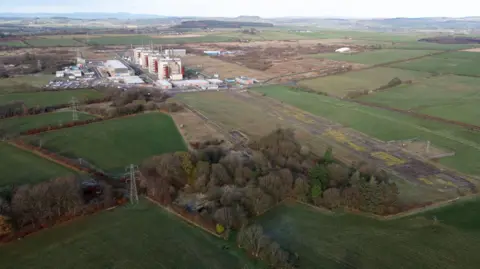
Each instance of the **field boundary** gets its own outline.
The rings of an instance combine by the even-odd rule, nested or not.
[[[7,141],[8,144],[15,147],[19,149],[30,153],[47,160],[55,163],[62,166],[74,171],[82,173],[86,172],[81,169],[72,165],[70,165],[54,157],[48,155],[40,151],[39,151],[35,148],[30,148],[16,141]]]
[[[405,62],[419,59],[432,56],[435,55],[443,54],[454,51],[459,51],[457,50],[441,50],[436,52],[412,58],[405,59],[389,62],[378,64],[356,69],[341,73],[328,75],[326,76],[316,76],[304,79],[297,80],[300,81],[313,80],[313,79],[325,77],[330,76],[342,75],[343,74],[353,72],[357,72],[380,67],[386,67],[394,69],[401,69],[403,68],[390,67],[389,65]],[[421,71],[417,71],[420,72],[428,73],[430,72]],[[418,70],[414,70],[412,71],[416,71]]]
[[[480,131],[480,126],[453,120],[451,120],[439,117],[426,114],[420,113],[413,111],[396,108],[391,107],[374,103],[352,99],[345,98],[340,100],[345,100],[351,102],[358,103],[358,104],[381,109],[397,112],[404,114],[411,115],[415,117],[445,123],[459,126],[465,128],[471,129],[476,131]],[[328,96],[336,98],[335,96]]]
[[[222,236],[214,232],[209,229],[202,226],[203,225],[198,224],[194,221],[187,218],[180,214],[170,207],[167,207],[163,205],[157,201],[147,196],[145,196],[146,199],[158,206],[164,210],[176,216],[189,224],[190,224],[201,229],[210,234],[215,236],[216,237],[224,239]]]

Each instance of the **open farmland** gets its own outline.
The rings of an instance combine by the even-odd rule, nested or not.
[[[428,57],[410,61],[394,64],[391,66],[394,67],[404,69],[422,71],[440,74],[451,74],[471,76],[480,76],[480,66],[477,64],[480,60],[480,53],[460,51],[462,52],[451,52],[443,54],[435,55]]]
[[[25,75],[27,76],[22,76],[7,78],[0,79],[0,93],[6,93],[27,90],[31,87],[42,87],[46,85],[53,77],[52,75]]]
[[[0,120],[0,129],[5,132],[9,134],[18,134],[25,131],[32,129],[50,125],[54,126],[62,124],[68,122],[72,122],[72,112],[62,111],[58,111],[60,112],[55,112],[36,115],[8,118]],[[95,118],[94,116],[80,112],[78,112],[78,120],[85,120]]]
[[[33,136],[23,138],[33,144],[41,138],[44,148],[61,155],[73,158],[81,158],[101,169],[114,172],[123,172],[126,165],[132,164],[139,164],[145,159],[151,156],[165,153],[185,150],[186,146],[173,121],[169,116],[161,113],[154,112],[145,114],[116,119],[55,131],[45,133]]]
[[[229,243],[204,232],[198,228],[185,223],[177,217],[149,202],[143,200],[136,206],[126,206],[77,220],[71,223],[46,230],[30,236],[26,239],[0,247],[0,268],[5,269],[51,268],[61,269],[74,268],[104,269],[109,268],[125,269],[130,268],[186,268],[209,269],[242,268],[254,268],[250,261],[233,245],[228,249],[221,248]]]
[[[82,46],[83,44],[73,39],[69,38],[40,38],[36,39],[29,39],[24,42],[34,47],[57,47],[61,46],[65,47],[72,46]]]
[[[324,77],[300,81],[298,84],[302,87],[306,87],[315,91],[324,93],[340,97],[345,97],[348,93],[353,92],[369,90],[373,90],[388,84],[393,79],[397,77],[402,80],[414,80],[428,76],[427,73],[383,67],[379,67],[377,68],[369,69]]]
[[[402,85],[383,91],[360,97],[360,100],[374,103],[396,108],[415,111],[421,113],[476,125],[480,125],[480,109],[478,109],[480,102],[480,91],[477,86],[480,85],[480,78],[476,78],[461,76],[448,75],[444,76],[432,77],[410,85]]]
[[[56,91],[33,92],[31,93],[13,93],[0,95],[0,104],[5,104],[16,101],[20,101],[24,103],[27,107],[44,106],[54,105],[61,104],[65,104],[70,102],[72,97],[75,97],[80,102],[87,99],[92,99],[99,98],[104,95],[96,90],[86,90],[78,90]]]
[[[221,60],[206,56],[187,56],[182,59],[185,65],[190,68],[194,68],[202,70],[202,73],[205,73],[209,75],[218,74],[223,78],[242,76],[245,76],[255,78],[261,80],[271,77],[271,75],[261,71],[249,69],[249,68],[237,64],[226,62]]]
[[[292,203],[279,206],[260,217],[258,221],[264,228],[267,234],[271,236],[281,244],[300,254],[300,268],[415,268],[432,269],[436,268],[449,269],[477,269],[480,258],[474,251],[480,247],[480,239],[477,232],[458,229],[447,222],[444,225],[439,217],[440,224],[435,225],[431,217],[423,217],[386,221],[381,221],[366,217],[345,213],[324,213],[307,206]]]
[[[154,44],[178,44],[191,43],[214,42],[220,42],[231,41],[233,38],[226,36],[222,36],[210,35],[190,37],[183,37],[179,36],[178,38],[166,37],[168,38],[153,38],[147,35],[124,35],[120,36],[106,36],[90,38],[87,44],[94,45],[135,45],[150,44],[151,42]]]
[[[7,47],[26,47],[27,45],[23,42],[20,40],[13,40],[11,41],[0,41],[0,47],[6,46]]]
[[[56,177],[69,175],[75,173],[67,169],[62,166],[39,157],[29,152],[24,151],[8,144],[4,142],[0,142],[0,170],[3,174],[0,180],[0,187],[7,185],[17,185],[29,183],[35,183],[51,179]]]
[[[339,100],[335,98],[320,95],[301,91],[297,91],[281,86],[273,86],[271,87],[253,88],[257,91],[264,93],[268,96],[279,100],[311,113],[328,119],[368,135],[384,141],[399,140],[403,140],[415,138],[426,141],[431,141],[432,144],[439,147],[455,151],[455,156],[442,158],[437,161],[442,164],[458,170],[462,172],[479,175],[480,173],[480,165],[472,160],[480,156],[480,137],[479,132],[470,131],[465,128],[453,125],[417,118],[399,113],[376,108],[363,106],[355,103]]]
[[[433,50],[410,50],[388,49],[380,49],[382,50],[377,50],[350,54],[346,53],[345,54],[337,53],[322,54],[314,55],[314,57],[323,58],[339,61],[358,63],[369,65],[374,65],[397,61],[426,55],[437,52]]]

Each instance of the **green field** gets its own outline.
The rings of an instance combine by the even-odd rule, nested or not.
[[[29,39],[25,41],[28,44],[35,47],[41,47],[60,46],[82,46],[83,44],[76,41],[76,40],[69,38],[40,38],[36,39]]]
[[[401,85],[388,90],[360,97],[360,100],[371,102],[397,108],[414,111],[447,119],[454,120],[477,125],[480,125],[480,90],[477,85],[480,85],[480,78],[469,77],[450,75],[433,77],[411,85]]]
[[[47,85],[50,80],[54,78],[52,75],[24,75],[26,76],[21,76],[8,78],[4,78],[0,79],[0,93],[5,93],[28,90],[29,86],[37,87],[41,87]]]
[[[317,91],[340,97],[343,97],[352,91],[373,90],[385,85],[394,78],[397,77],[403,80],[412,80],[428,76],[427,73],[383,67],[350,72],[342,74],[300,81],[298,85]]]
[[[406,59],[413,58],[426,55],[431,53],[438,52],[433,50],[407,50],[384,49],[380,50],[376,50],[351,54],[331,53],[314,55],[314,57],[323,58],[334,60],[358,63],[370,65],[374,65],[386,63]]]
[[[324,117],[371,136],[385,141],[418,138],[424,140],[430,140],[432,144],[444,148],[454,150],[457,154],[454,156],[440,159],[439,162],[445,165],[463,172],[473,174],[480,175],[480,163],[475,161],[480,155],[480,133],[476,132],[470,131],[465,128],[433,121],[412,117],[407,115],[385,110],[364,106],[354,103],[312,93],[290,90],[289,88],[281,86],[270,86],[272,87],[253,88],[257,91],[264,93],[268,96],[279,100],[299,108],[316,115]]]
[[[0,95],[0,105],[1,105],[16,101],[22,101],[27,107],[44,106],[61,104],[65,104],[70,102],[72,97],[76,97],[78,101],[82,101],[86,99],[92,99],[99,98],[103,96],[103,94],[97,91],[93,90],[67,90],[65,91],[46,91],[42,92],[22,93],[16,93],[4,94]]]
[[[147,201],[142,200],[138,205],[121,207],[114,210],[79,219],[68,224],[55,227],[30,236],[22,240],[0,247],[0,268],[5,269],[47,268],[64,269],[104,269],[108,268],[123,269],[141,268],[146,269],[170,268],[221,269],[230,269],[255,268],[244,254],[232,245],[182,221],[182,220]],[[221,249],[228,244],[230,249]]]
[[[480,261],[480,257],[475,253],[480,247],[480,237],[478,232],[458,229],[447,221],[443,223],[441,218],[447,214],[437,216],[440,224],[434,225],[432,217],[419,217],[387,221],[380,221],[365,217],[346,213],[325,214],[306,206],[298,204],[285,204],[273,209],[264,215],[258,220],[266,232],[281,244],[298,253],[300,257],[300,268],[381,268],[398,269],[402,268],[443,269],[476,269]],[[479,203],[470,209],[477,211]]]
[[[210,35],[194,37],[163,38],[154,38],[150,36],[144,35],[129,35],[127,36],[109,36],[90,38],[88,43],[91,45],[136,45],[149,44],[153,41],[153,44],[175,44],[190,43],[213,42],[221,42],[232,41],[232,38],[227,36],[222,36]]]
[[[53,126],[72,121],[72,112],[59,111],[57,112],[49,113],[37,115],[20,117],[8,118],[0,120],[0,130],[4,131],[9,134],[17,134],[31,129],[49,125]],[[79,112],[78,117],[79,120],[85,120],[90,119],[95,117],[91,115]]]
[[[451,74],[471,76],[480,76],[480,66],[477,64],[480,60],[480,53],[472,52],[451,52],[442,54],[406,62],[391,65],[393,67],[411,70],[423,71],[441,74]]]
[[[0,187],[3,186],[13,184],[22,184],[39,182],[51,179],[59,176],[63,176],[73,174],[74,172],[54,163],[22,150],[16,148],[16,147],[9,145],[4,142],[0,142],[0,171],[2,171],[3,175],[0,180]]]
[[[102,122],[40,134],[41,135],[25,137],[24,139],[34,144],[40,137],[43,142],[43,147],[62,155],[73,158],[81,158],[96,166],[106,171],[119,172],[123,172],[126,165],[132,164],[139,164],[148,157],[165,153],[186,150],[186,146],[173,121],[170,116],[160,113],[153,112],[145,114],[123,118],[109,120]]]
[[[247,34],[240,32],[229,32],[214,34],[217,36],[225,36],[237,39],[256,40],[292,40],[307,39],[309,38],[295,33],[284,31],[279,31],[265,30],[255,34]]]
[[[25,47],[27,46],[24,42],[16,40],[17,41],[0,41],[0,47],[4,46],[11,47]]]

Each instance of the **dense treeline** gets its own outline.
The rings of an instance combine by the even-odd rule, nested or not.
[[[62,177],[35,184],[28,184],[15,187],[5,187],[1,189],[0,196],[0,237],[10,234],[13,231],[21,231],[26,228],[32,230],[36,230],[53,224],[59,221],[68,219],[102,208],[107,208],[115,204],[115,199],[119,194],[115,194],[111,185],[102,180],[99,184],[82,185],[83,180],[73,177]]]
[[[170,97],[166,94],[159,91],[152,91],[144,89],[130,89],[127,91],[119,91],[110,94],[110,98],[111,104],[108,106],[86,106],[79,108],[82,110],[89,113],[97,115],[101,115],[107,118],[110,118],[138,113],[144,111],[149,111],[158,109],[162,109],[173,112],[181,110],[183,108],[175,103],[166,103],[166,100]]]
[[[290,197],[317,205],[332,208],[344,207],[381,214],[398,212],[398,190],[395,184],[391,183],[387,174],[366,164],[362,164],[346,167],[335,162],[330,148],[323,157],[315,157],[307,147],[301,146],[295,139],[293,130],[278,129],[270,134],[252,142],[245,149],[239,150],[228,149],[219,145],[199,146],[197,151],[172,153],[153,157],[147,160],[141,165],[142,185],[148,196],[166,205],[175,205],[202,218],[202,223],[210,223],[210,227],[217,227],[217,233],[234,229],[244,229],[241,234],[248,234],[249,230],[245,228],[253,217],[262,214],[286,198]],[[252,251],[253,256],[260,257],[257,251]],[[275,264],[264,256],[260,258],[270,262]],[[281,258],[285,254],[279,254]]]

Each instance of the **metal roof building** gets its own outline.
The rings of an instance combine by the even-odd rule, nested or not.
[[[108,70],[113,77],[118,76],[130,76],[128,67],[124,65],[121,61],[115,60],[109,60],[107,61],[106,61],[105,65],[108,69]]]

